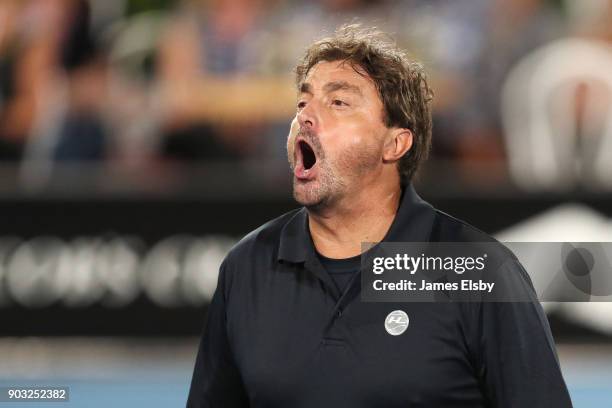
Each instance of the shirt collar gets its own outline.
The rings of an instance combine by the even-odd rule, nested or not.
[[[399,207],[393,223],[382,242],[429,242],[435,219],[435,210],[430,204],[420,198],[410,183],[403,191]],[[314,248],[308,227],[308,213],[306,208],[301,208],[285,225],[281,232],[278,256],[278,260],[296,263],[305,262],[309,254],[315,254]]]

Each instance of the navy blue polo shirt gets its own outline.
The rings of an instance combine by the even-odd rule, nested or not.
[[[534,292],[532,302],[509,303],[463,302],[419,303],[384,303],[362,302],[360,272],[355,273],[342,293],[320,262],[309,233],[307,211],[303,208],[283,215],[249,234],[232,249],[221,266],[217,289],[208,310],[208,318],[198,352],[187,407],[317,407],[404,407],[546,407],[571,408],[569,395],[561,373],[549,325]],[[493,241],[486,234],[437,210],[420,198],[410,186],[404,191],[396,216],[383,242],[480,242]],[[409,326],[402,335],[392,336],[385,330],[384,321],[393,310],[403,310],[409,317]],[[517,260],[504,263],[522,284],[516,290],[533,290],[530,279]]]

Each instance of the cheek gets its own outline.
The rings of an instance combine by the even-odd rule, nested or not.
[[[365,161],[371,163],[378,160],[378,156],[382,156],[382,143],[384,140],[384,125],[373,122],[373,118],[368,117],[365,113],[361,112],[350,117],[343,117],[341,123],[336,122],[339,126],[336,127],[333,132],[324,132],[325,137],[321,139],[322,147],[332,160],[340,165],[345,166],[356,161]]]
[[[290,131],[287,140],[287,149],[288,155],[291,159],[292,158],[294,154],[294,148],[295,144],[294,142],[299,129],[299,124],[298,126],[297,118],[294,118],[291,124]]]
[[[339,169],[346,169],[352,173],[356,174],[361,172],[354,173],[356,169],[365,168],[371,168],[381,161],[382,153],[382,149],[380,145],[372,135],[358,134],[354,134],[349,137],[345,137],[342,141],[329,146],[329,152],[332,157],[333,166]]]
[[[352,127],[349,131],[345,133],[344,142],[344,148],[351,151],[357,151],[362,153],[367,152],[373,153],[382,151],[382,145],[383,137],[381,137],[381,130],[366,122],[356,126]]]
[[[289,158],[293,158],[294,156],[294,142],[295,136],[291,135],[289,135],[287,141],[287,153]]]

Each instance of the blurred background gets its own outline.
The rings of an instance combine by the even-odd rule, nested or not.
[[[0,0],[0,385],[69,385],[72,406],[131,406],[172,407],[185,404],[199,336],[216,282],[218,266],[229,248],[248,231],[294,207],[284,145],[295,106],[292,69],[307,45],[342,23],[356,20],[385,30],[427,68],[435,92],[433,153],[415,183],[422,196],[443,210],[507,241],[612,242],[612,0]],[[545,304],[575,407],[612,407],[612,305],[596,302]]]

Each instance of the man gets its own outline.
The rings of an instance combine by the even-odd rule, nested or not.
[[[474,302],[361,302],[360,259],[363,242],[492,241],[483,233],[431,207],[417,196],[409,182],[429,149],[431,134],[431,93],[420,65],[411,61],[380,34],[346,25],[329,38],[313,43],[296,69],[298,93],[297,112],[288,141],[288,155],[293,174],[294,198],[304,207],[279,217],[246,236],[223,261],[196,363],[187,406],[191,407],[568,407],[572,406],[559,367],[552,337],[545,317],[537,301],[514,303]],[[529,278],[514,258],[504,264],[522,291],[533,292]]]

